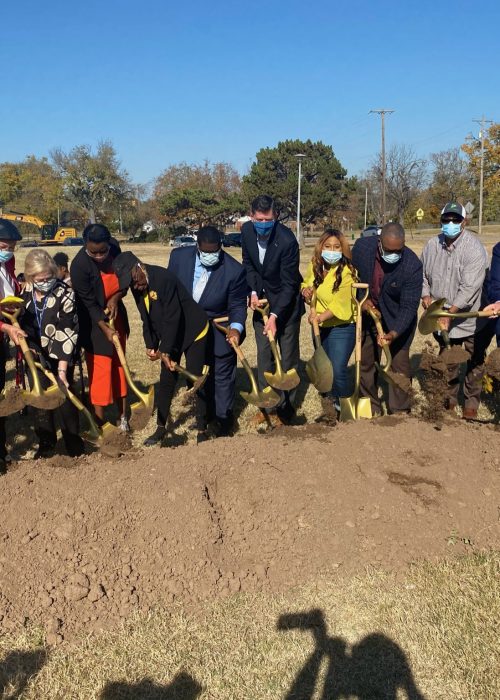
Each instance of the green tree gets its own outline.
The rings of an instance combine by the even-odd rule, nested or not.
[[[68,154],[58,148],[51,152],[51,156],[55,166],[63,180],[64,192],[67,198],[85,210],[91,223],[95,223],[98,218],[102,220],[110,217],[110,213],[114,212],[111,218],[116,220],[116,212],[120,203],[133,199],[134,193],[134,188],[127,172],[122,168],[113,145],[108,141],[100,142],[94,154],[90,146],[84,145],[76,146]]]
[[[268,194],[274,197],[279,209],[296,218],[297,208],[298,164],[296,155],[301,153],[305,155],[302,165],[301,202],[301,219],[305,224],[314,223],[321,220],[334,218],[335,212],[348,207],[349,189],[346,177],[347,172],[336,157],[331,146],[318,142],[294,140],[287,140],[279,143],[275,148],[263,148],[257,154],[248,174],[243,177],[242,193],[247,205],[259,194]]]
[[[45,221],[52,222],[57,221],[57,210],[64,205],[63,185],[62,181],[55,169],[46,158],[38,158],[32,155],[19,163],[0,163],[0,200],[5,209],[36,215]]]
[[[495,221],[500,219],[500,123],[494,123],[485,131],[484,146],[484,179],[483,202],[483,215],[485,220]],[[460,147],[467,156],[469,170],[475,186],[475,195],[474,202],[478,209],[479,197],[481,146],[479,139],[472,139]]]
[[[198,227],[204,224],[210,223],[223,227],[245,209],[240,196],[240,177],[232,165],[223,162],[211,164],[207,160],[202,165],[182,163],[171,166],[160,175],[155,184],[154,197],[158,210],[166,222],[172,224],[182,223]]]

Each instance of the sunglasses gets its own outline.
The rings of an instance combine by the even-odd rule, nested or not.
[[[462,223],[463,219],[461,217],[451,215],[453,216],[443,216],[441,219],[441,223],[455,223],[457,224]]]

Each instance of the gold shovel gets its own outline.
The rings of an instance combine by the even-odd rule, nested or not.
[[[113,342],[121,365],[124,371],[127,383],[130,388],[139,400],[130,406],[131,412],[130,425],[133,430],[141,430],[147,425],[154,409],[154,386],[150,386],[148,393],[142,392],[133,381],[127,361],[117,333],[113,334]],[[111,319],[108,324],[114,331],[114,323]]]
[[[32,380],[32,386],[30,391],[21,390],[23,398],[26,404],[39,409],[52,410],[61,406],[65,399],[64,395],[57,383],[53,382],[51,386],[45,390],[41,388],[40,379],[36,368],[32,350],[29,348],[25,338],[19,337],[19,345],[29,368]],[[0,305],[3,315],[14,327],[21,328],[17,320],[22,308],[24,305],[24,300],[18,297],[11,296],[5,298],[0,301]],[[3,306],[12,307],[16,307],[13,312],[9,312],[4,309]]]
[[[259,389],[257,382],[251,368],[240,347],[235,341],[231,339],[230,343],[238,357],[248,376],[251,384],[251,392],[240,391],[240,394],[245,401],[261,409],[270,409],[276,406],[280,400],[279,394],[273,390],[270,386],[266,387],[262,390]],[[212,321],[216,328],[228,336],[229,329],[222,324],[228,321],[228,317],[221,317]]]
[[[334,376],[332,364],[328,356],[321,343],[320,331],[316,311],[316,290],[314,290],[310,304],[312,316],[313,340],[315,350],[313,355],[306,363],[305,368],[309,379],[320,394],[329,392],[332,388]]]
[[[369,397],[359,397],[360,379],[361,353],[362,335],[362,315],[361,306],[368,297],[369,289],[369,285],[365,283],[352,283],[351,293],[357,306],[356,329],[355,358],[355,388],[352,396],[340,399],[341,410],[340,415],[342,421],[353,420],[372,417],[371,404]],[[364,289],[364,294],[362,300],[358,300],[356,292],[359,289]]]
[[[449,335],[439,325],[439,318],[479,318],[484,317],[489,318],[495,314],[490,311],[461,312],[451,313],[443,309],[447,299],[441,298],[432,302],[424,312],[419,320],[418,327],[419,332],[423,335],[427,335],[437,331],[441,331],[445,344],[449,344],[449,338],[447,343],[446,338]]]
[[[108,444],[113,443],[116,439],[123,437],[121,431],[115,426],[106,421],[100,428],[95,422],[90,412],[77,396],[66,386],[62,385],[61,388],[68,398],[79,411],[83,413],[88,423],[88,430],[82,432],[82,438],[88,442],[101,448]],[[38,361],[35,366],[41,370],[52,383],[56,382],[56,379],[51,371],[45,368]]]
[[[188,370],[177,363],[173,363],[175,364],[175,371],[184,376],[193,384],[185,393],[185,395],[192,395],[202,388],[206,381],[208,377],[209,371],[209,365],[204,365],[200,376],[194,374],[188,371]]]
[[[402,374],[391,371],[392,357],[390,349],[390,344],[387,340],[383,340],[381,347],[386,359],[384,366],[378,363],[374,363],[378,372],[384,379],[394,387],[408,393],[411,391],[411,383],[410,379]],[[378,336],[381,337],[385,334],[382,326],[380,312],[370,307],[367,311],[374,321]]]
[[[268,330],[267,336],[275,362],[275,369],[274,373],[270,372],[263,372],[264,376],[267,382],[271,387],[284,391],[290,391],[300,384],[300,378],[295,368],[293,368],[285,372],[282,365],[280,352],[273,333]],[[268,320],[269,305],[266,299],[259,300],[260,305],[255,309],[263,315],[264,327]]]

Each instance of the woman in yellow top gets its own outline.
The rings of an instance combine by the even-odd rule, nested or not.
[[[352,395],[348,372],[348,363],[355,344],[355,304],[352,299],[351,288],[352,283],[357,280],[357,274],[350,260],[351,256],[349,244],[342,233],[335,229],[328,229],[320,238],[315,248],[314,253],[302,286],[302,295],[308,303],[316,291],[316,308],[310,310],[309,323],[315,313],[320,326],[321,342],[333,366],[334,378],[332,390],[328,394],[322,395],[322,404],[325,415],[329,418],[335,418],[340,408],[339,398]]]

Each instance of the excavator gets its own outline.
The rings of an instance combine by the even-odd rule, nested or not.
[[[38,243],[39,246],[56,246],[64,244],[68,239],[77,238],[78,236],[76,229],[71,227],[58,227],[54,224],[48,224],[36,216],[12,211],[6,212],[0,209],[0,218],[6,219],[14,222],[31,224],[37,227],[41,235],[41,239]]]

